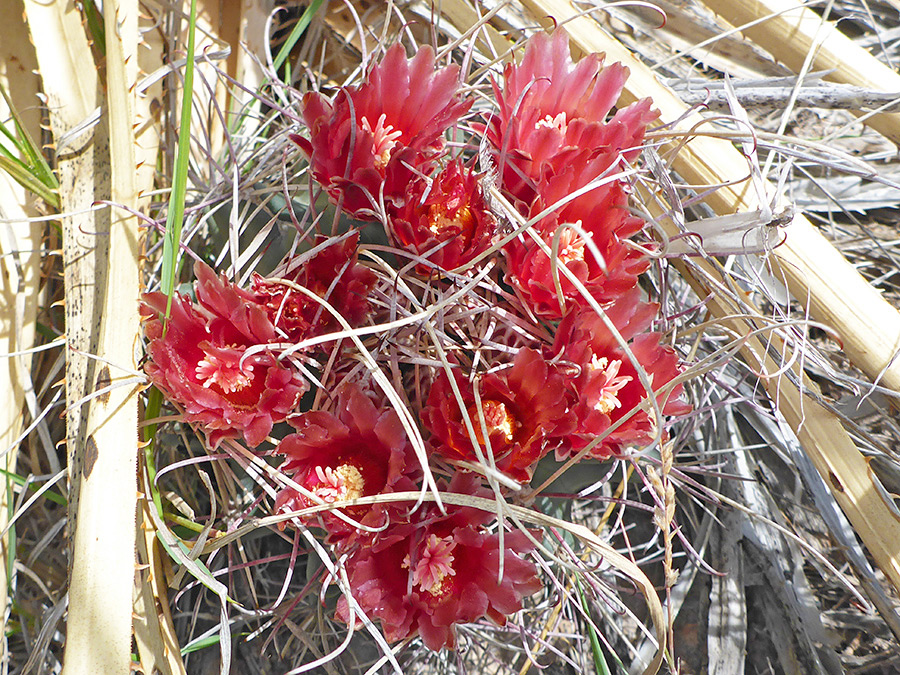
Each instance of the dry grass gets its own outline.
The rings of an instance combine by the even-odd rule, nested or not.
[[[298,233],[340,224],[332,208],[310,190],[306,167],[285,136],[296,128],[299,91],[357,81],[362,63],[399,36],[408,44],[434,44],[468,71],[467,86],[486,96],[490,75],[549,14],[566,24],[577,51],[603,50],[633,68],[625,99],[653,95],[667,125],[651,134],[635,180],[635,207],[661,247],[643,287],[664,308],[660,327],[690,365],[685,377],[695,412],[674,426],[670,443],[639,456],[577,466],[542,486],[560,467],[543,463],[526,502],[504,504],[506,516],[544,527],[541,564],[546,586],[504,630],[481,623],[460,630],[461,652],[430,653],[416,641],[387,648],[374,629],[352,635],[332,618],[338,585],[322,585],[322,571],[339,563],[308,531],[280,530],[270,512],[273,493],[284,477],[235,443],[210,456],[193,430],[167,417],[154,442],[163,516],[149,498],[154,486],[140,463],[133,651],[146,673],[278,673],[322,661],[314,672],[496,673],[595,672],[589,636],[593,625],[611,672],[640,673],[657,659],[677,673],[892,673],[900,670],[900,520],[894,496],[900,492],[900,430],[894,413],[900,385],[900,290],[896,227],[900,188],[897,113],[872,109],[891,101],[895,68],[900,17],[894,1],[836,0],[809,11],[816,58],[796,33],[787,40],[781,14],[742,35],[725,23],[765,17],[776,2],[659,2],[580,13],[592,4],[554,0],[474,5],[465,2],[326,2],[290,55],[291,81],[283,84],[271,70],[272,58],[303,11],[289,3],[278,12],[201,2],[189,183],[182,240],[187,252],[244,281],[252,271],[272,272],[286,254],[309,245]],[[26,484],[8,484],[4,549],[10,572],[3,667],[10,673],[60,672],[67,632],[67,591],[74,588],[67,550],[80,468],[64,486],[66,411],[71,445],[82,402],[98,379],[74,372],[79,358],[102,353],[99,327],[72,309],[78,284],[63,284],[79,240],[92,251],[106,210],[37,220],[48,209],[11,184],[0,202],[3,262],[2,346],[9,355],[0,392],[13,394],[0,433],[8,469]],[[140,90],[137,159],[115,159],[144,165],[134,194],[90,170],[81,178],[99,181],[81,194],[63,179],[59,200],[64,211],[102,199],[137,205],[146,234],[145,255],[124,254],[150,290],[160,283],[161,238],[177,140],[182,64]],[[408,275],[399,279],[386,241],[368,228],[364,258],[380,275],[375,297],[398,317],[430,309],[432,319],[397,331],[388,345],[375,335],[358,337],[361,346],[401,390],[406,383],[392,366],[428,331],[512,331],[489,312],[490,282],[466,290],[469,311],[462,313]],[[35,88],[54,86],[40,43],[3,41],[0,80],[46,144],[62,179],[69,163],[55,118],[75,94],[52,100],[41,132]],[[184,56],[185,15],[153,0],[142,5],[138,81]],[[91,151],[108,154],[98,135],[105,124],[122,135],[122,100],[111,97],[100,126],[85,130]],[[815,29],[823,10],[840,19],[840,38]],[[16,78],[14,61],[43,70],[43,83]],[[70,127],[89,117],[97,101],[70,113]],[[122,353],[104,359],[127,370],[135,368]],[[112,514],[100,514],[100,531],[114,534]],[[34,26],[39,8],[29,0],[27,18]],[[2,20],[12,27],[21,7]],[[785,216],[790,203],[804,216]]]

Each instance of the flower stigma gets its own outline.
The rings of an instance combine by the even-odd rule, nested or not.
[[[427,221],[429,230],[440,239],[444,239],[458,231],[465,242],[469,240],[475,228],[475,219],[468,207],[464,206],[458,208],[452,216],[448,216],[448,212],[441,204],[434,204],[428,207]]]
[[[394,128],[394,126],[386,123],[386,114],[382,112],[373,130],[368,120],[364,115],[361,119],[361,125],[364,130],[372,134],[373,138],[373,150],[375,157],[375,165],[379,170],[383,170],[390,158],[391,151],[398,141],[402,136],[402,132]]]
[[[413,583],[419,586],[420,590],[436,597],[442,594],[445,589],[445,582],[448,577],[455,576],[456,571],[453,567],[454,558],[452,552],[457,543],[450,537],[440,538],[432,533],[427,540],[423,551],[413,573]],[[404,561],[404,566],[409,567],[409,556],[407,555]]]
[[[574,261],[583,261],[585,258],[585,241],[576,233],[568,228],[562,235],[560,239],[561,247],[558,254],[558,258],[564,265]],[[574,225],[581,227],[581,220],[578,220]]]
[[[320,482],[312,488],[312,491],[325,502],[330,503],[341,500],[349,500],[363,496],[365,481],[358,468],[349,464],[343,464],[335,468],[316,466],[314,472],[314,477]]]
[[[506,443],[512,443],[519,424],[515,417],[503,402],[489,399],[482,401],[482,411],[485,423],[489,436],[498,433],[502,436]],[[468,411],[473,422],[476,438],[484,446],[484,440],[481,426],[476,409],[473,405]]]
[[[548,128],[554,128],[561,133],[565,134],[567,127],[567,117],[565,112],[563,111],[554,116],[548,114],[541,120],[535,123],[535,129],[539,129],[543,127]]]
[[[622,360],[614,360],[610,362],[606,357],[599,357],[594,354],[588,367],[591,373],[599,372],[605,381],[596,400],[593,404],[593,408],[599,412],[605,414],[622,406],[618,398],[618,392],[628,384],[633,378],[629,376],[618,376],[622,364]]]

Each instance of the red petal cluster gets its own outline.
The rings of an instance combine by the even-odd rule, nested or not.
[[[477,174],[467,168],[458,160],[453,160],[432,178],[423,177],[412,180],[408,185],[404,199],[388,209],[387,229],[396,244],[428,259],[431,263],[419,265],[417,269],[422,275],[428,275],[435,269],[451,270],[467,263],[490,247],[496,227],[496,222],[485,201]]]
[[[249,445],[258,446],[277,424],[296,414],[300,399],[309,386],[296,367],[265,350],[244,356],[248,349],[289,340],[296,342],[340,328],[335,318],[313,299],[295,289],[300,284],[334,306],[352,326],[363,322],[370,310],[367,297],[377,279],[372,271],[357,263],[358,232],[341,240],[322,241],[318,251],[301,263],[289,281],[254,277],[250,291],[238,287],[199,261],[195,266],[197,304],[176,293],[167,328],[162,323],[168,298],[158,293],[144,294],[142,312],[150,319],[146,326],[149,360],[145,369],[151,380],[185,411],[184,419],[203,428],[214,447],[224,438],[243,436]]]
[[[484,375],[479,384],[481,418],[472,385],[457,370],[453,371],[466,414],[470,420],[482,455],[487,454],[484,432],[485,427],[496,467],[516,480],[524,482],[530,480],[535,463],[560,444],[563,438],[574,429],[574,419],[568,410],[565,381],[558,368],[548,362],[534,349],[520,349],[511,368]],[[442,371],[432,386],[422,417],[423,424],[431,431],[436,452],[448,458],[478,462],[478,455],[466,427],[463,410],[452,390],[449,378]],[[482,429],[481,416],[485,423]]]
[[[292,342],[300,342],[310,337],[340,330],[341,326],[335,317],[317,301],[292,286],[302,286],[328,302],[353,327],[362,324],[370,311],[369,295],[377,279],[373,271],[357,263],[358,232],[354,232],[344,239],[327,239],[321,236],[317,241],[316,253],[301,263],[299,269],[286,279],[272,279],[254,275],[251,282],[252,300],[265,308],[268,316],[280,335]]]
[[[522,608],[522,598],[542,588],[534,564],[522,558],[535,547],[523,531],[506,532],[501,549],[498,534],[487,533],[482,526],[493,517],[473,508],[448,506],[445,515],[434,505],[416,512],[413,522],[397,524],[372,544],[358,548],[345,562],[354,597],[369,617],[380,619],[385,636],[391,642],[419,634],[429,649],[456,648],[455,626],[487,617],[499,625],[505,625],[506,616]],[[479,490],[472,475],[457,474],[447,489],[452,492],[490,496],[489,492]],[[337,618],[349,622],[350,608],[345,597],[338,600]],[[503,580],[498,582],[501,558],[503,563]]]
[[[291,416],[308,385],[296,369],[278,361],[273,354],[263,351],[244,357],[247,348],[274,340],[275,330],[262,308],[246,302],[246,293],[213,273],[205,264],[197,263],[195,272],[199,280],[197,291],[199,303],[195,306],[189,299],[177,294],[173,299],[168,327],[164,330],[161,316],[165,313],[167,297],[159,293],[145,294],[141,313],[149,317],[145,330],[149,343],[147,350],[150,358],[145,369],[152,382],[183,408],[185,421],[198,424],[208,434],[211,445],[216,446],[222,439],[242,435],[250,446],[259,445],[272,430],[273,425]]]
[[[604,440],[590,451],[593,457],[603,460],[627,447],[646,445],[656,437],[659,422],[652,409],[636,412],[613,431],[608,432],[611,426],[629,414],[647,398],[648,394],[640,380],[636,369],[611,330],[598,314],[588,311],[569,314],[561,324],[553,347],[556,357],[577,367],[577,375],[567,380],[569,394],[572,398],[572,408],[577,418],[577,428],[557,450],[557,458],[561,459],[584,447],[596,437],[607,434]],[[646,331],[658,310],[658,305],[641,302],[639,289],[632,289],[606,310],[607,319],[613,324],[646,374],[656,394],[657,403],[664,415],[681,415],[690,411],[690,407],[679,399],[683,388],[678,384],[667,394],[659,391],[681,373],[680,361],[673,348],[659,344],[660,334]]]
[[[618,62],[604,68],[602,55],[590,54],[574,64],[570,56],[568,34],[561,27],[551,35],[538,33],[529,39],[522,62],[508,64],[505,69],[502,88],[495,82],[493,86],[500,112],[489,120],[487,137],[503,170],[503,189],[518,201],[528,205],[541,192],[540,185],[551,175],[574,163],[587,163],[599,155],[610,155],[614,161],[619,155],[629,161],[636,156],[647,125],[658,117],[658,113],[651,110],[652,101],[644,99],[618,111],[609,121],[607,116],[618,99],[628,75],[628,69]]]
[[[361,218],[370,218],[373,211],[377,212],[387,168],[390,163],[411,163],[420,170],[427,170],[443,148],[442,134],[470,107],[472,101],[463,101],[458,94],[458,67],[452,66],[436,69],[434,51],[429,47],[422,47],[412,59],[407,59],[403,46],[398,44],[390,48],[369,73],[365,83],[357,87],[343,87],[332,102],[319,93],[311,92],[304,97],[302,115],[311,135],[309,139],[298,136],[291,137],[309,157],[312,173],[336,203],[341,202],[343,210]]]
[[[397,414],[393,409],[378,409],[358,385],[348,384],[340,389],[335,414],[322,411],[307,412],[291,422],[299,431],[284,438],[276,451],[286,458],[281,470],[297,483],[326,503],[398,491],[416,490],[415,480],[421,471]],[[355,506],[343,509],[343,513],[366,527],[386,527],[390,513],[407,506],[389,503],[385,505]],[[329,541],[349,545],[361,532],[332,512],[326,511],[305,520],[320,523],[329,532]],[[276,499],[276,511],[286,513],[322,503],[289,487],[281,490]]]

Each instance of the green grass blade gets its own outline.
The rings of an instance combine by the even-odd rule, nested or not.
[[[220,644],[220,636],[215,634],[190,643],[180,650],[182,655],[183,656],[190,653],[216,645]]]
[[[18,139],[7,129],[5,125],[0,124],[0,131],[10,142],[14,147],[18,148]],[[0,152],[11,158],[15,158],[15,155],[4,145],[0,143]]]
[[[28,483],[28,489],[32,491],[38,491],[39,485],[33,482],[27,483],[26,478],[8,470],[0,468],[0,475],[2,475],[9,481],[18,486],[24,486]],[[48,500],[61,506],[66,506],[67,500],[60,494],[52,490],[46,490],[43,494]]]
[[[42,154],[40,149],[28,133],[15,109],[6,89],[0,86],[0,92],[11,114],[15,134],[4,124],[0,124],[0,132],[19,155],[15,154],[10,147],[0,143],[0,168],[10,174],[22,187],[38,196],[55,208],[59,208],[58,181]]]
[[[0,87],[0,91],[11,114],[16,131],[15,138],[1,125],[5,134],[24,158],[28,158],[25,164],[29,166],[38,180],[52,191],[57,191],[59,186],[57,178],[44,157],[41,149],[27,131],[10,98],[5,88]]]
[[[20,160],[8,157],[4,155],[0,155],[0,169],[6,172],[24,188],[42,199],[55,208],[59,208],[59,200],[58,193],[54,190],[49,188],[35,176],[31,169]]]
[[[5,571],[6,577],[6,597],[14,597],[13,581],[15,572],[15,564],[17,555],[16,548],[17,541],[16,528],[12,525],[7,533],[7,549],[5,557],[6,567]],[[10,466],[15,464],[15,457],[10,453],[5,455],[4,463],[7,468],[3,470],[5,477],[6,523],[13,522],[15,515],[14,499],[10,498],[13,494],[13,485],[16,481],[17,476],[8,470]]]
[[[192,109],[196,21],[196,0],[191,0],[187,47],[182,106],[173,181],[168,208],[164,240],[161,279],[162,290],[168,297],[165,320],[167,321],[171,308],[171,304],[180,259],[179,248],[183,221],[190,151],[190,128]]]
[[[585,621],[591,646],[595,672],[599,675],[611,675],[601,646],[600,641],[592,621]],[[586,595],[583,590],[580,580],[576,574],[575,579],[576,587],[580,598],[581,604],[586,616],[590,617],[590,611]]]
[[[104,23],[99,11],[94,0],[84,0],[83,5],[83,11],[87,25],[88,31],[95,45],[105,57],[106,51],[106,44]]]
[[[144,455],[148,473],[148,487],[153,503],[160,518],[164,518],[164,513],[160,493],[156,481],[157,472],[155,461],[155,437],[158,424],[150,424],[144,428],[143,439],[146,444],[144,448]],[[154,386],[149,392],[144,419],[154,419],[159,416],[163,397],[161,391]]]
[[[315,14],[323,4],[323,0],[313,0],[303,13],[274,59],[274,67],[277,72],[285,62],[290,52],[305,31]]]
[[[291,79],[290,72],[290,63],[285,63],[292,49],[308,27],[313,17],[323,4],[323,0],[314,0],[311,4],[306,8],[295,26],[273,60],[274,68],[276,72],[285,64],[285,71],[284,81],[289,83]],[[243,110],[238,114],[232,116],[228,126],[233,135],[237,135],[248,118],[247,110]],[[268,85],[270,81],[266,78],[259,86],[260,92]]]

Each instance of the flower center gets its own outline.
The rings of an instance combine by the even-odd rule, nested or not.
[[[591,373],[599,373],[599,391],[593,404],[593,408],[599,412],[605,414],[622,405],[618,398],[618,392],[632,380],[632,376],[618,376],[622,364],[622,360],[614,360],[610,362],[606,357],[599,357],[594,354],[588,367]]]
[[[251,384],[253,376],[253,365],[248,363],[241,367],[239,359],[224,359],[214,354],[207,353],[204,359],[200,360],[195,369],[198,379],[202,381],[203,387],[208,389],[214,386],[227,395],[241,390]]]
[[[438,239],[442,241],[457,233],[462,236],[464,244],[468,242],[475,228],[475,219],[468,207],[462,206],[451,215],[441,204],[434,204],[429,206],[427,216],[428,228]]]
[[[457,543],[450,537],[440,538],[432,533],[426,541],[424,548],[413,572],[413,583],[419,586],[420,590],[437,597],[445,590],[445,581],[448,577],[455,576],[456,571],[453,567],[454,558],[452,552]],[[409,567],[410,563],[408,554],[404,561],[404,567]]]
[[[482,402],[482,411],[488,435],[500,434],[506,443],[512,443],[519,424],[515,417],[503,402],[488,399]],[[483,445],[485,444],[481,426],[476,409],[473,405],[468,411],[474,427],[477,440]]]
[[[363,496],[365,481],[358,468],[349,464],[342,464],[335,468],[329,467],[316,466],[310,482],[310,490],[325,502],[330,503],[336,501],[353,499]]]
[[[557,114],[556,116],[546,115],[545,118],[539,121],[535,125],[535,129],[538,129],[542,127],[549,128],[554,128],[561,133],[565,134],[567,127],[567,117],[564,111]]]
[[[403,133],[399,130],[396,130],[393,125],[385,124],[386,120],[386,114],[382,113],[379,118],[374,129],[372,128],[368,120],[364,115],[361,119],[361,125],[364,130],[372,134],[373,138],[373,149],[376,169],[383,170],[390,158],[391,151]]]
[[[566,230],[561,238],[561,246],[558,253],[559,260],[564,264],[575,261],[583,261],[585,258],[585,243],[583,239],[571,230]],[[580,226],[582,221],[575,223]]]

